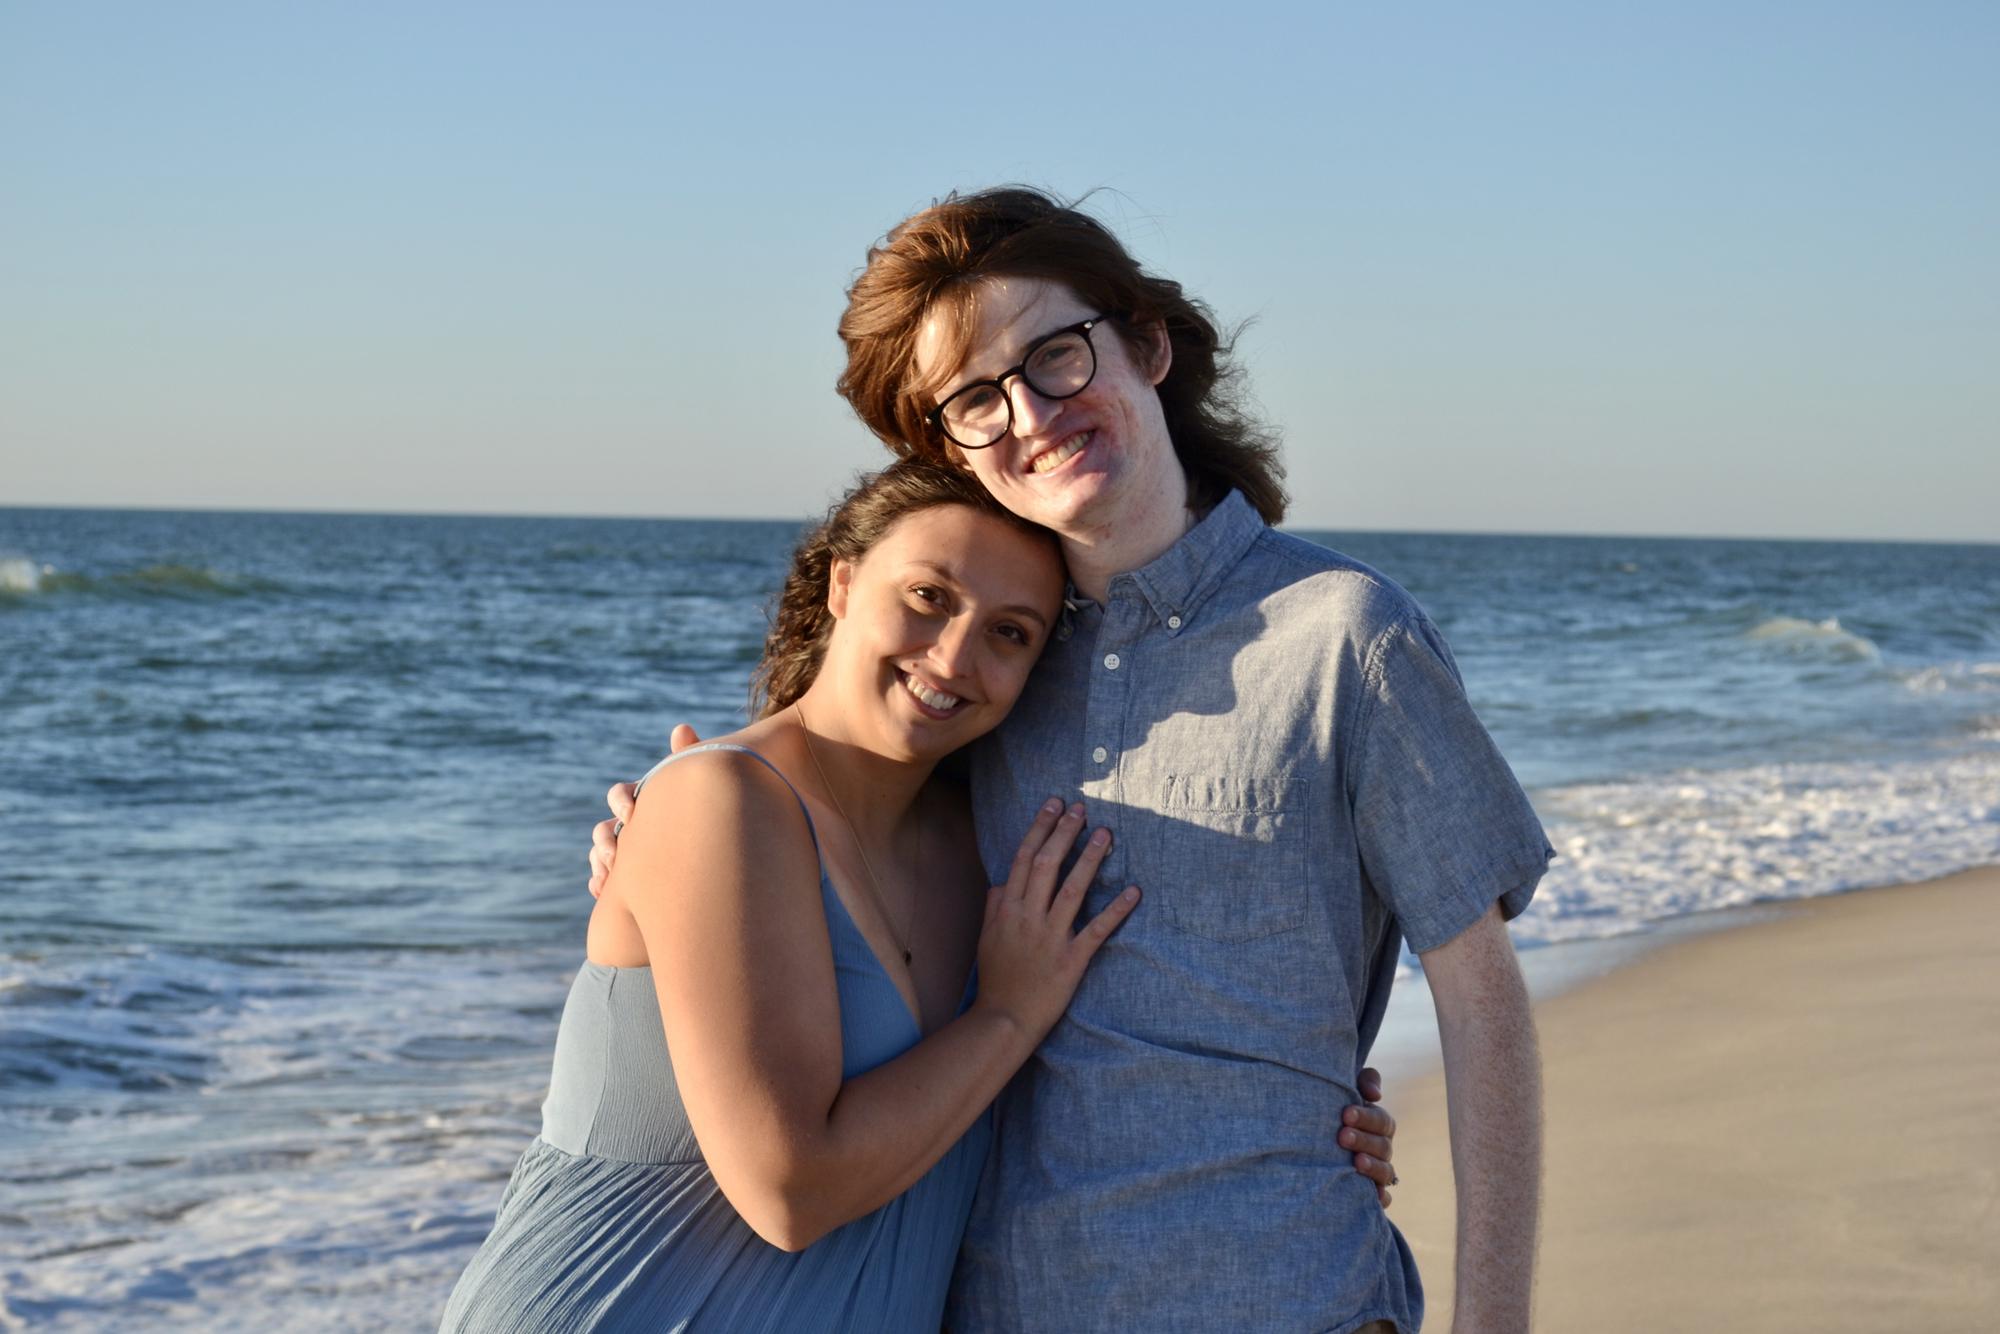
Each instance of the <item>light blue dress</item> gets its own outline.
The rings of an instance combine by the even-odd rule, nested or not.
[[[675,1084],[650,970],[585,963],[575,979],[562,1016],[541,1133],[519,1161],[503,1196],[495,1226],[450,1295],[443,1331],[802,1331],[937,1331],[964,1224],[991,1140],[989,1112],[908,1192],[794,1254],[758,1238],[724,1198],[701,1155]],[[852,1078],[909,1050],[921,1037],[919,1024],[836,894],[821,862],[820,890],[836,969],[844,1078]],[[735,749],[770,764],[745,747],[713,745],[685,750],[662,764],[710,749]]]

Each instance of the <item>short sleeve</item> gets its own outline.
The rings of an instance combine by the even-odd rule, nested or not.
[[[1442,945],[1475,923],[1496,899],[1509,920],[1525,909],[1554,852],[1526,795],[1466,699],[1459,673],[1441,633],[1422,613],[1410,613],[1383,631],[1368,656],[1363,699],[1356,719],[1357,745],[1349,750],[1347,783],[1362,866],[1372,885],[1395,916],[1411,948],[1419,953]]]

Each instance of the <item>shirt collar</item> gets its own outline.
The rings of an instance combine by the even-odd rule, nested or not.
[[[1137,570],[1115,576],[1110,582],[1110,595],[1115,602],[1121,585],[1128,582],[1138,590],[1171,635],[1179,633],[1267,527],[1240,491],[1234,490],[1161,555]],[[1089,602],[1071,585],[1065,597],[1066,612],[1074,612]]]

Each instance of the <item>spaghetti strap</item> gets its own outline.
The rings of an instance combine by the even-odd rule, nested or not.
[[[748,755],[769,769],[784,783],[794,796],[807,822],[809,835],[813,843],[816,859],[824,861],[817,838],[816,828],[809,809],[795,785],[777,766],[752,748],[737,743],[707,742],[669,755],[658,762],[635,784],[634,798],[650,779],[668,765],[684,757],[708,751],[731,751]]]

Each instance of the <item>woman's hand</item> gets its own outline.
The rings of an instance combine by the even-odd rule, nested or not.
[[[1140,901],[1138,887],[1128,887],[1080,931],[1071,930],[1088,889],[1111,846],[1109,830],[1099,829],[1090,836],[1070,873],[1057,884],[1062,861],[1084,825],[1084,808],[1079,802],[1065,811],[1053,797],[1040,811],[1017,852],[1005,884],[990,888],[978,949],[979,984],[975,1007],[1005,1016],[1020,1027],[1032,1043],[1038,1043],[1054,1025],[1067,1006],[1091,957]]]

